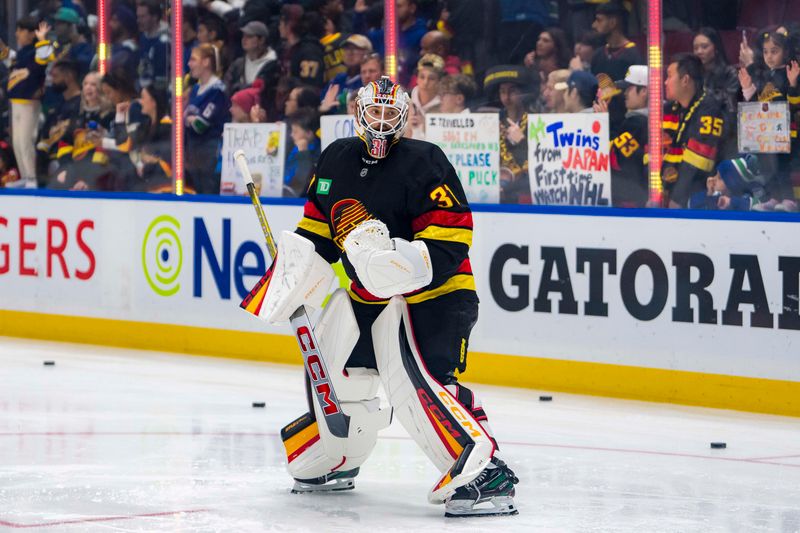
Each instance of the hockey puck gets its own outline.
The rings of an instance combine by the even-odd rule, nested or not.
[[[727,446],[725,442],[711,442],[710,445],[711,449],[725,449]]]
[[[549,402],[552,401],[552,396],[546,395],[541,395],[543,396],[539,396],[539,401],[545,402]]]
[[[55,364],[55,362],[53,361],[45,361],[43,362],[44,366],[54,366]]]
[[[253,408],[264,408],[266,405],[266,403],[264,402],[253,402],[252,405]]]

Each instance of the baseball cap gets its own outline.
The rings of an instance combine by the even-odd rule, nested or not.
[[[580,70],[578,70],[571,73],[567,81],[567,89],[577,89],[581,95],[593,100],[598,90],[598,82],[594,75],[588,72]]]
[[[351,45],[366,51],[370,53],[373,49],[372,43],[366,36],[358,34],[352,34],[345,40],[342,46]]]
[[[623,90],[632,85],[643,87],[648,87],[648,75],[649,73],[647,65],[633,65],[629,67],[624,79],[616,81],[615,83],[618,88]]]
[[[265,37],[268,37],[269,33],[267,27],[263,22],[257,21],[251,21],[241,28],[242,33],[246,35]]]
[[[57,11],[53,19],[58,22],[65,22],[78,25],[81,21],[81,17],[75,9],[68,7],[60,7]]]

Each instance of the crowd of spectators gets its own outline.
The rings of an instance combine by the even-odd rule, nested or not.
[[[226,123],[286,122],[285,194],[303,196],[320,150],[320,116],[353,113],[353,99],[359,88],[384,74],[383,0],[183,0],[183,34],[175,36],[169,24],[172,3],[159,0],[113,0],[109,13],[110,59],[106,75],[98,74],[96,6],[89,0],[41,0],[31,14],[16,21],[15,43],[0,43],[0,187],[166,192],[172,190],[171,41],[180,37],[183,43],[185,162],[186,192],[219,194],[221,134]],[[425,139],[425,113],[498,112],[500,120],[501,203],[531,203],[526,132],[529,113],[609,113],[613,205],[639,208],[648,204],[648,75],[643,47],[642,13],[646,2],[609,0],[396,0],[399,40],[397,80],[409,91],[412,102],[406,136]],[[736,60],[730,61],[720,33],[678,2],[665,7],[665,28],[697,29],[665,63],[664,162],[661,173],[665,207],[797,211],[792,176],[798,164],[796,121],[800,103],[800,31],[794,22],[742,34]],[[750,101],[787,101],[791,112],[791,153],[740,157],[737,151],[737,104]],[[701,5],[713,17],[719,2],[703,1]]]

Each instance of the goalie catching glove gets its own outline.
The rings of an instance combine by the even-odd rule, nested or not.
[[[399,238],[390,238],[387,226],[379,220],[369,220],[362,223],[348,234],[344,242],[344,249],[350,262],[353,266],[361,283],[367,291],[380,298],[389,298],[395,295],[400,295],[415,291],[430,284],[433,274],[429,252],[425,243],[421,241],[409,241]]]

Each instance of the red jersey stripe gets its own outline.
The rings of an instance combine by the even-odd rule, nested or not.
[[[457,212],[438,210],[433,210],[416,217],[412,222],[412,229],[413,233],[417,233],[429,225],[436,225],[450,227],[461,227],[469,229],[473,229],[472,216],[471,212]]]

